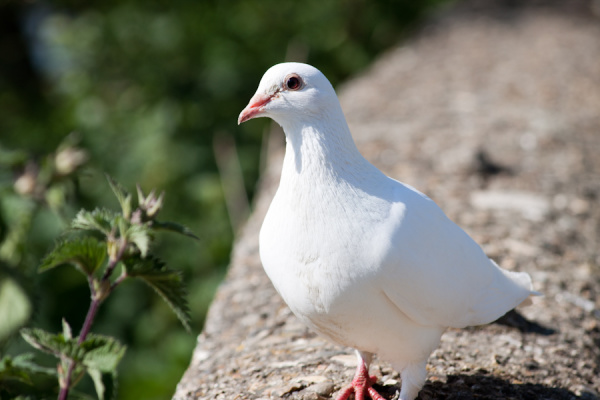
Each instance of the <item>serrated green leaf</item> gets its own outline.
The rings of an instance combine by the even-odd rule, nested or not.
[[[94,384],[95,389],[99,400],[104,400],[104,395],[105,389],[104,384],[102,380],[102,373],[97,369],[91,368],[87,368],[87,371],[91,378]]]
[[[91,275],[104,264],[107,254],[107,250],[106,243],[98,240],[92,237],[75,237],[77,238],[68,239],[58,243],[52,251],[45,257],[38,271],[42,272],[62,264],[71,264],[86,275]]]
[[[107,173],[106,177],[108,181],[110,186],[117,198],[121,206],[124,218],[129,219],[131,214],[132,208],[131,203],[132,197],[130,193],[126,189],[110,176]]]
[[[37,373],[55,376],[58,374],[55,368],[51,368],[38,365],[33,361],[35,357],[33,353],[24,353],[18,355],[14,357],[12,361],[14,366],[27,370],[33,373]]]
[[[0,382],[4,380],[8,380],[10,379],[15,380],[31,385],[33,384],[29,373],[25,370],[14,365],[13,359],[9,356],[4,356],[0,361]]]
[[[56,376],[56,370],[53,368],[49,368],[40,366],[33,362],[34,355],[30,353],[24,353],[26,354],[21,354],[14,357],[6,356],[0,359],[0,381],[11,379],[17,380],[32,385],[31,374],[42,374]]]
[[[55,334],[36,328],[24,328],[20,330],[20,332],[23,338],[31,345],[39,350],[53,355],[57,357],[65,356],[71,359],[78,359],[78,343],[73,339],[66,339],[63,334]]]
[[[128,241],[134,243],[139,250],[143,259],[148,253],[152,237],[151,233],[149,229],[146,225],[142,225],[134,224],[129,227],[125,234]]]
[[[199,240],[199,238],[188,228],[182,225],[172,222],[160,222],[156,220],[152,222],[151,228],[158,230],[164,230],[185,235],[186,236]]]
[[[76,216],[71,225],[71,229],[90,230],[94,230],[99,231],[105,235],[109,235],[110,234],[115,223],[115,218],[121,215],[111,210],[97,208],[93,211],[81,210]]]
[[[104,388],[104,400],[110,400],[117,399],[118,385],[118,379],[117,372],[116,370],[111,373],[102,373],[102,381]],[[87,399],[90,400],[92,399]]]
[[[179,271],[172,270],[168,268],[159,260],[155,258],[148,258],[144,259],[129,259],[124,261],[125,268],[128,276],[140,279],[154,289],[172,309],[187,330],[191,330],[189,325],[190,317],[190,313],[186,297],[187,293]]]
[[[115,339],[111,337],[90,333],[82,343],[78,343],[78,338],[66,338],[62,333],[58,334],[54,334],[37,328],[25,328],[20,330],[23,338],[34,347],[42,351],[53,355],[59,358],[66,358],[83,365],[84,367],[97,369],[103,372],[111,372],[115,370],[118,363],[125,353],[126,347]]]
[[[116,370],[118,364],[125,353],[126,347],[114,338],[95,334],[89,334],[85,341],[80,346],[85,350],[82,360],[82,364],[87,368],[91,368],[96,369],[102,372],[112,372]]]

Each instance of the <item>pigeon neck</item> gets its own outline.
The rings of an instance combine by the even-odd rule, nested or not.
[[[286,136],[287,143],[283,174],[288,175],[309,177],[313,178],[326,175],[335,175],[341,177],[345,175],[354,175],[359,171],[371,170],[372,166],[359,152],[354,142],[341,109],[337,112],[311,119],[310,123],[301,121],[287,124],[283,126]]]

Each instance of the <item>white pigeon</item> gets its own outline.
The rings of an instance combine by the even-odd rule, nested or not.
[[[287,144],[280,184],[260,231],[260,256],[265,270],[276,289],[296,316],[315,331],[336,343],[357,349],[358,365],[352,384],[340,392],[338,400],[346,400],[353,392],[357,400],[369,396],[373,399],[384,400],[371,386],[377,379],[367,374],[373,353],[390,362],[401,375],[401,400],[414,400],[426,380],[426,362],[447,327],[458,328],[492,322],[534,294],[529,274],[505,271],[486,256],[478,244],[446,216],[432,200],[415,189],[386,176],[360,154],[353,140],[334,89],[324,75],[315,67],[299,63],[282,63],[272,67],[264,74],[257,91],[239,117],[238,124],[257,117],[270,117],[284,128]]]

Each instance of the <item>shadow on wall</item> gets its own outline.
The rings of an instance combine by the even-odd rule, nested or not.
[[[555,329],[542,325],[535,321],[531,321],[525,317],[516,310],[513,309],[495,321],[495,323],[506,326],[511,327],[518,329],[522,333],[531,333],[538,334],[543,336],[547,336],[556,333]]]
[[[446,381],[428,382],[420,392],[419,399],[424,400],[442,399],[451,400],[469,400],[473,399],[482,400],[496,400],[501,399],[524,400],[538,399],[551,400],[560,400],[583,399],[589,398],[584,392],[579,396],[572,392],[566,389],[549,387],[541,384],[511,382],[500,378],[487,375],[487,371],[483,370],[474,375],[465,375],[461,374],[453,375],[448,375]]]

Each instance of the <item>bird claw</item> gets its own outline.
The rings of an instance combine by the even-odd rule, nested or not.
[[[354,393],[355,397],[355,400],[365,400],[365,393],[373,400],[386,400],[371,386],[378,381],[377,376],[371,376],[367,378],[364,375],[357,373],[353,380],[351,384],[342,390],[336,399],[337,400],[348,400],[351,394]]]

